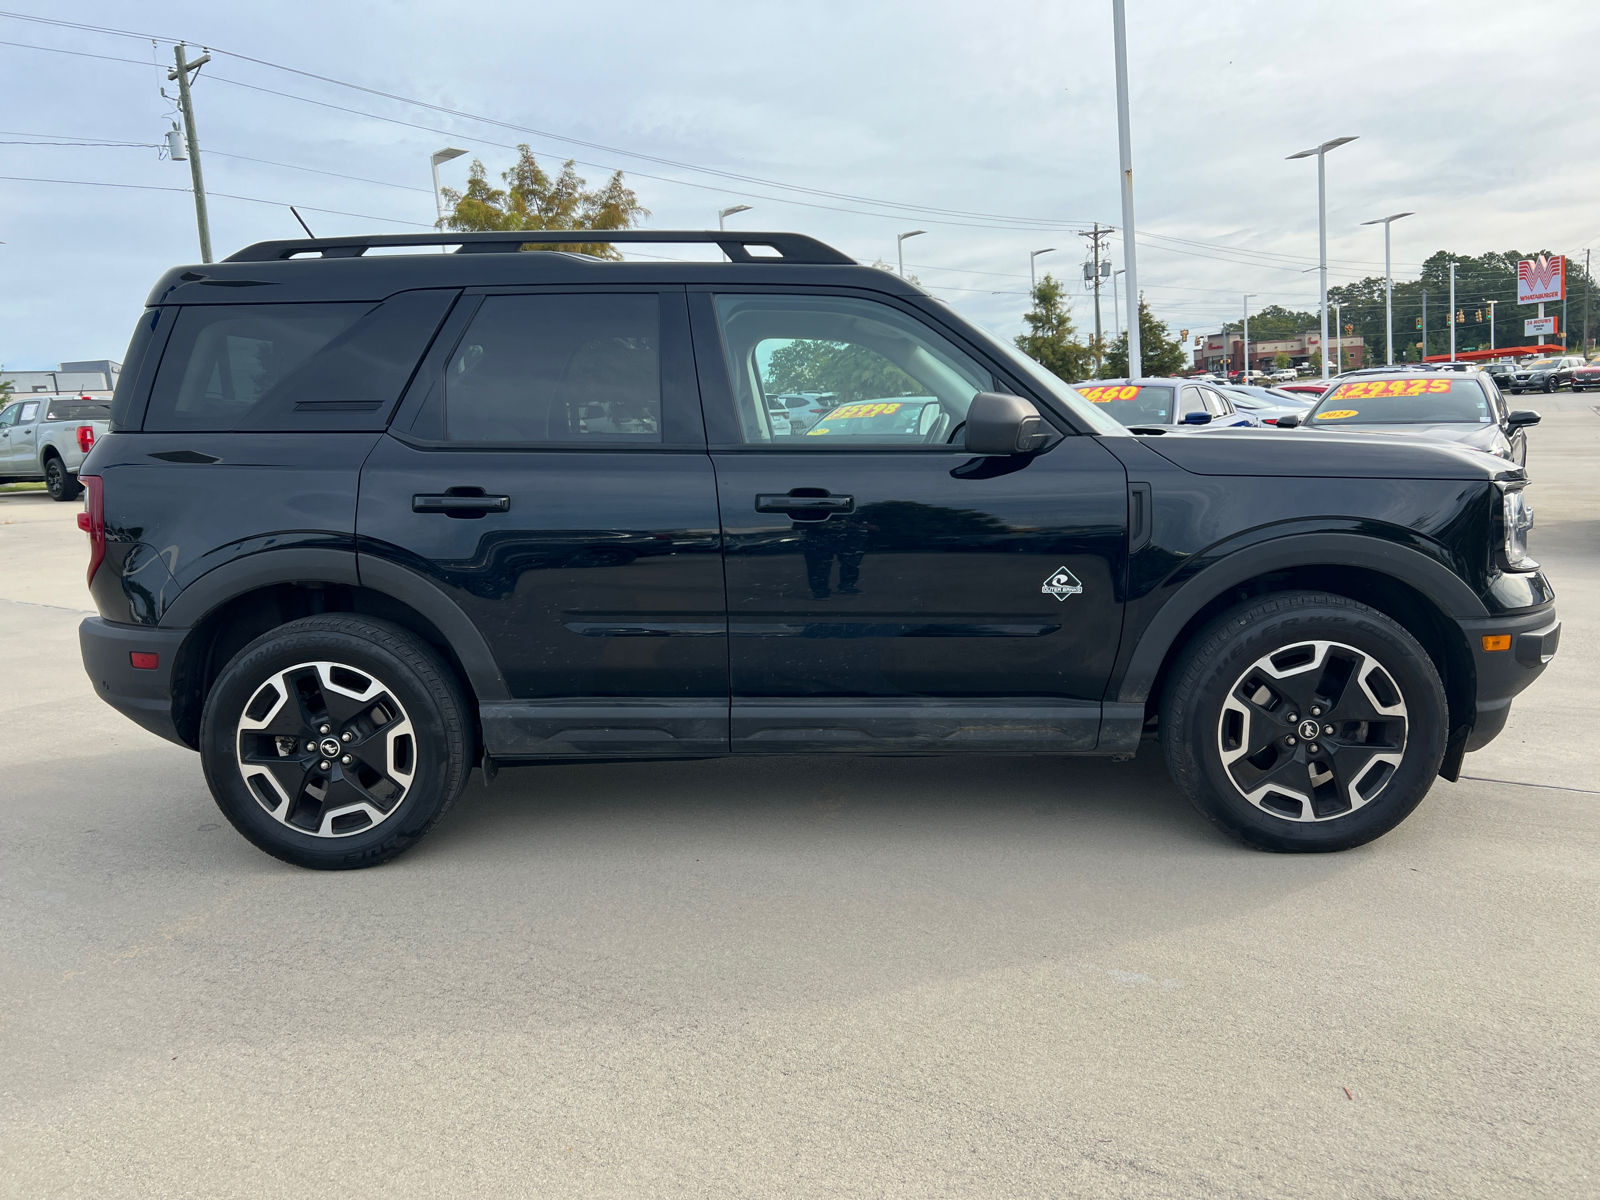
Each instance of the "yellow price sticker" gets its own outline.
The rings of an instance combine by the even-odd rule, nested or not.
[[[1358,415],[1358,410],[1340,409],[1316,414],[1317,420],[1333,420],[1353,417]]]
[[[1451,381],[1443,378],[1416,378],[1410,379],[1373,380],[1346,383],[1339,386],[1330,396],[1329,400],[1341,400],[1416,396],[1427,394],[1448,393],[1451,387]]]
[[[893,414],[903,406],[900,402],[868,402],[843,405],[827,414],[826,420],[858,418]]]
[[[1135,399],[1142,388],[1135,385],[1108,385],[1080,389],[1080,395],[1094,403],[1107,403],[1113,401],[1125,401]]]

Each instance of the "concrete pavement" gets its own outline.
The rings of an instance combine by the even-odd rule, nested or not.
[[[231,831],[206,794],[196,756],[146,734],[94,699],[76,654],[85,549],[68,504],[0,494],[0,714],[5,748],[0,807],[0,1196],[752,1196],[1509,1197],[1585,1195],[1596,1191],[1596,896],[1600,787],[1587,748],[1599,669],[1600,415],[1568,400],[1533,433],[1537,553],[1555,580],[1566,628],[1560,658],[1514,710],[1507,732],[1387,838],[1342,856],[1282,857],[1245,851],[1218,837],[1167,782],[1155,752],[1124,765],[1075,759],[788,759],[519,769],[479,785],[419,849],[386,868],[333,875],[300,871],[263,856]]]

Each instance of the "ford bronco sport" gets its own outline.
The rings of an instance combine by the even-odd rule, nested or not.
[[[1244,429],[1203,437],[1138,438],[1048,372],[909,284],[798,234],[608,232],[610,243],[714,243],[729,262],[608,261],[560,250],[572,232],[402,235],[257,243],[214,265],[175,268],[157,282],[133,336],[105,435],[82,467],[95,615],[81,625],[83,661],[99,695],[144,727],[199,752],[208,785],[233,826],[266,852],[311,868],[361,867],[393,858],[433,828],[477,765],[487,782],[502,764],[774,754],[1133,754],[1157,732],[1172,778],[1209,819],[1250,845],[1280,851],[1335,851],[1379,837],[1503,728],[1510,703],[1555,654],[1559,633],[1551,587],[1527,553],[1526,475],[1516,464],[1471,450],[1331,433]],[[825,421],[776,427],[770,397],[832,392]],[[446,245],[455,253],[365,253]]]

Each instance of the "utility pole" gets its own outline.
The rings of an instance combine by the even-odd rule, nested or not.
[[[205,53],[195,60],[186,62],[186,46],[181,42],[174,46],[175,68],[168,73],[169,80],[178,82],[180,106],[185,125],[202,263],[213,263],[209,224],[200,157],[200,153],[190,87],[190,71],[196,71],[211,59],[209,53]]]
[[[1248,329],[1249,309],[1248,301],[1257,294],[1244,294],[1243,301],[1243,325],[1242,329],[1243,343],[1243,360],[1241,378],[1241,385],[1249,385],[1249,333]]]
[[[1109,228],[1102,229],[1096,221],[1092,231],[1080,231],[1080,236],[1090,239],[1092,248],[1092,260],[1096,348],[1096,365],[1098,369],[1101,358],[1101,345],[1103,338],[1100,298],[1101,280],[1100,264],[1101,239],[1110,237],[1113,231]]]

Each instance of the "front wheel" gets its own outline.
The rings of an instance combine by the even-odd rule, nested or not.
[[[241,650],[223,670],[206,701],[199,737],[205,777],[220,809],[237,830],[261,850],[295,864],[322,870],[374,866],[407,850],[431,829],[458,796],[469,770],[471,720],[453,673],[426,644],[396,625],[355,616],[327,615],[295,620],[260,637]]]
[[[1439,675],[1428,655],[1409,633],[1386,615],[1342,596],[1303,592],[1279,594],[1241,604],[1202,629],[1173,665],[1162,700],[1160,725],[1165,757],[1172,778],[1202,813],[1224,830],[1258,848],[1283,852],[1321,852],[1347,849],[1375,839],[1402,821],[1422,801],[1437,773],[1445,747],[1448,711]]]
[[[67,502],[77,499],[82,494],[82,486],[75,475],[67,471],[60,459],[52,455],[47,460],[45,466],[45,478],[46,490],[53,500]]]

